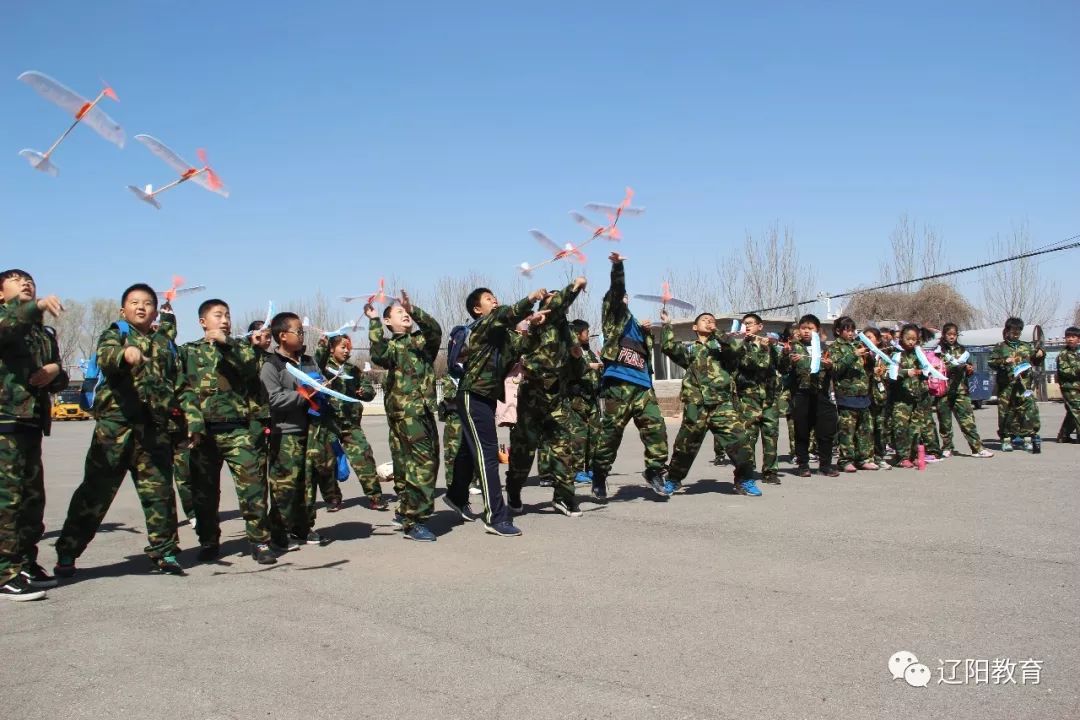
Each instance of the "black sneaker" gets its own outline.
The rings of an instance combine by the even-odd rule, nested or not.
[[[35,562],[24,566],[20,574],[28,580],[30,587],[38,589],[53,588],[58,585],[58,581],[54,576],[50,576],[44,568]]]
[[[169,553],[157,558],[153,559],[154,565],[153,572],[178,576],[185,576],[186,573],[173,553]]]
[[[575,497],[572,501],[565,501],[557,499],[553,500],[553,506],[555,510],[569,517],[582,517],[582,512]]]
[[[820,467],[819,472],[823,475],[830,477],[839,477],[839,472],[835,466],[831,465],[825,465]]]
[[[781,482],[778,472],[768,471],[763,473],[761,477],[761,482],[771,484],[776,484],[780,486]]]
[[[301,544],[324,546],[329,543],[329,538],[320,534],[314,530],[310,530],[305,537],[300,537],[296,535],[291,535],[290,538]]]
[[[796,476],[806,478],[811,477],[811,471],[808,465],[799,465],[796,470]]]
[[[540,487],[554,487],[554,479],[549,476],[541,476],[538,483]]]
[[[1031,439],[1031,444],[1032,448],[1031,450],[1032,454],[1040,454],[1041,452],[1042,441],[1040,435],[1033,435]]]
[[[268,543],[262,543],[252,546],[252,557],[259,565],[266,565],[275,564],[277,560],[275,552]]]
[[[198,562],[210,562],[220,558],[220,546],[216,543],[214,544],[202,545],[196,557]]]
[[[58,555],[58,559],[54,567],[54,572],[57,577],[62,578],[69,578],[74,576],[76,572],[75,558],[70,556]]]
[[[272,539],[268,544],[269,549],[278,554],[284,554],[290,552],[300,550],[300,544],[289,536],[283,540],[276,540]]]
[[[653,492],[665,499],[670,497],[671,493],[666,484],[666,470],[662,469],[658,470],[645,470],[644,475],[646,482]]]
[[[523,503],[520,490],[513,490],[507,487],[507,505],[512,512],[516,514],[520,514],[524,512]]]
[[[20,572],[6,583],[0,586],[0,597],[16,602],[38,600],[43,599],[47,596],[45,590],[32,587],[28,578]]]
[[[593,478],[593,481],[591,491],[592,496],[597,500],[606,501],[608,498],[606,486],[606,480]]]
[[[475,522],[479,517],[472,511],[469,502],[459,505],[450,499],[448,495],[443,495],[443,502],[450,508],[465,522]]]

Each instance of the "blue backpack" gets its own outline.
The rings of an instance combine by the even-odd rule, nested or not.
[[[450,376],[459,380],[465,376],[465,355],[464,351],[467,345],[470,334],[481,319],[477,319],[467,324],[455,326],[450,332],[447,353],[447,369]]]
[[[97,361],[96,351],[87,362],[84,371],[84,375],[79,394],[79,407],[88,412],[93,409],[97,391],[104,385],[105,379]],[[125,341],[130,331],[130,325],[125,321],[117,321],[116,324],[120,334],[121,343]]]

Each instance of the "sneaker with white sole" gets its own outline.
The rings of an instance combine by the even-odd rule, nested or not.
[[[460,517],[465,522],[473,522],[480,518],[472,510],[468,501],[460,506],[444,494],[443,499],[444,503]]]
[[[47,596],[45,590],[32,587],[28,578],[20,573],[7,582],[0,586],[0,597],[16,602],[29,601],[44,599]]]
[[[582,513],[576,500],[566,501],[557,499],[553,501],[553,506],[555,510],[569,517],[581,517]]]
[[[978,452],[971,455],[971,457],[976,458],[990,458],[994,456],[994,453],[984,448]]]
[[[20,574],[27,579],[31,587],[37,589],[44,589],[57,587],[58,583],[56,577],[49,575],[45,569],[39,564],[35,562],[24,566]]]

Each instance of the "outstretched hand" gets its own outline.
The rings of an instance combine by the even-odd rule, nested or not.
[[[45,297],[38,299],[36,304],[39,310],[49,313],[57,318],[64,310],[63,306],[58,296],[54,295],[50,295]]]
[[[407,313],[411,314],[413,310],[411,299],[405,290],[401,288],[400,293],[400,305]]]
[[[378,319],[378,314],[372,303],[369,302],[364,305],[363,309],[364,315],[370,319]]]

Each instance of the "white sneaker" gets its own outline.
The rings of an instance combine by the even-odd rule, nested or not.
[[[954,451],[946,449],[941,454],[942,459],[948,458],[952,457]]]
[[[470,486],[469,490],[469,494],[472,495],[481,495],[482,493],[481,489],[478,487],[474,486]]]
[[[942,459],[937,457],[934,455],[926,455],[924,459],[927,464],[937,463],[942,461]]]
[[[994,453],[984,448],[977,453],[973,453],[970,457],[977,458],[990,458],[994,456]]]

